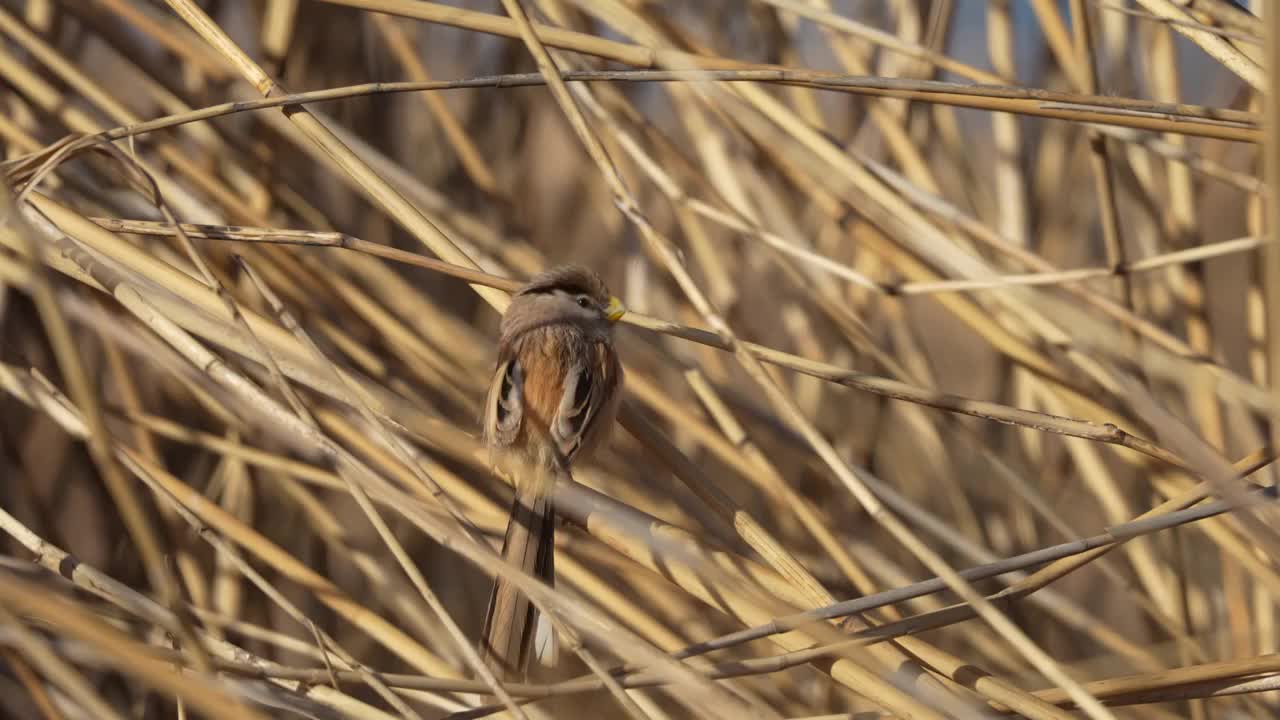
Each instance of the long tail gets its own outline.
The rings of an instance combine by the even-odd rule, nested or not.
[[[528,666],[534,639],[536,610],[525,595],[500,577],[496,581],[490,598],[479,649],[480,655],[500,678],[515,679],[523,677]],[[554,580],[554,510],[549,499],[549,484],[542,482],[526,482],[517,489],[502,548],[502,558],[549,583]]]

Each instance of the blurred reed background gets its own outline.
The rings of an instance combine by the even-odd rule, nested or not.
[[[0,217],[0,715],[17,718],[459,718],[501,714],[534,718],[1264,718],[1280,712],[1276,617],[1280,548],[1268,461],[1275,398],[1266,380],[1280,362],[1280,260],[1265,241],[1275,142],[1263,19],[1229,0],[689,0],[510,0],[448,4],[404,0],[0,0],[0,133],[7,184]],[[513,283],[566,260],[597,268],[632,311],[619,328],[629,402],[611,444],[555,496],[562,516],[554,591],[496,560],[511,493],[476,442],[499,316]],[[494,573],[514,578],[567,629],[560,667],[501,688],[475,668],[473,648]]]

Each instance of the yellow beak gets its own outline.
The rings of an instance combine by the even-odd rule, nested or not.
[[[605,315],[610,322],[617,322],[626,312],[626,308],[617,297],[610,297],[609,301],[605,309]]]

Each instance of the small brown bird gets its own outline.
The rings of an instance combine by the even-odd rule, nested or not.
[[[568,479],[570,463],[586,457],[604,440],[614,423],[623,384],[623,370],[613,342],[613,326],[626,310],[596,274],[578,266],[561,266],[538,275],[513,295],[511,304],[501,320],[497,362],[485,404],[484,435],[494,463],[511,469],[515,477],[515,496],[502,548],[502,557],[549,583],[553,582],[554,512],[548,496],[556,478]],[[557,644],[549,622],[537,614],[526,596],[499,577],[495,582],[482,632],[481,655],[499,677],[514,678],[525,675],[532,652],[544,666],[555,664]]]

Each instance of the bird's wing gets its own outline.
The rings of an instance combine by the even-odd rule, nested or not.
[[[617,397],[616,386],[620,379],[620,368],[612,351],[602,343],[589,343],[582,352],[574,354],[577,359],[568,367],[563,381],[561,398],[550,425],[550,432],[564,458],[569,461],[582,450],[592,448],[599,439],[600,431],[612,422],[611,415]]]
[[[511,355],[500,361],[493,377],[486,399],[484,428],[487,444],[491,447],[506,447],[514,442],[519,432],[524,413],[524,374],[517,356]]]

